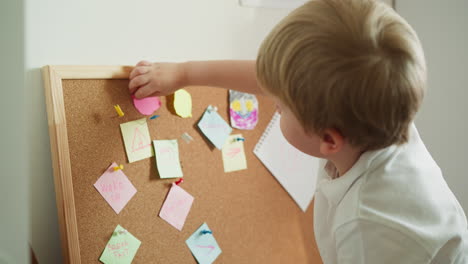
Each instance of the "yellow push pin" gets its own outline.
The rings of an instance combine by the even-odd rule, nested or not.
[[[124,116],[124,112],[122,110],[119,105],[114,105],[114,107],[119,116],[120,117]]]
[[[113,171],[123,170],[124,168],[124,167],[122,164],[113,168],[115,170]]]

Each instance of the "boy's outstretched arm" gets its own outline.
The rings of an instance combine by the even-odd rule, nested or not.
[[[224,61],[196,61],[181,63],[152,63],[145,61],[139,62],[132,71],[129,78],[130,79],[129,88],[130,92],[138,98],[142,98],[152,95],[161,96],[171,94],[180,88],[191,85],[210,86],[218,87],[256,94],[260,94],[261,90],[257,83],[255,65],[255,61],[228,60]]]

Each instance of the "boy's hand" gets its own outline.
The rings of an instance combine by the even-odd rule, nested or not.
[[[184,86],[184,81],[185,77],[184,68],[182,63],[151,63],[147,61],[140,61],[131,72],[129,78],[130,79],[129,88],[130,93],[135,95],[136,98],[141,98],[149,96],[162,96],[174,93],[178,89]]]

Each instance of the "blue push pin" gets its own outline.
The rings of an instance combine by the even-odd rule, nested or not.
[[[243,141],[244,143],[245,139],[243,138],[237,137],[239,138],[235,138],[234,141],[234,142]]]
[[[203,235],[208,234],[212,234],[212,231],[208,230],[202,230],[201,233]]]
[[[149,118],[152,120],[153,120],[159,117],[159,115],[154,115]]]

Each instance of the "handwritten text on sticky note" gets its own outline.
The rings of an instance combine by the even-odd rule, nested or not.
[[[246,159],[244,149],[244,145],[242,140],[236,140],[243,138],[241,134],[237,134],[235,135],[231,135],[226,142],[222,149],[222,153],[224,169],[225,172],[229,172],[241,170],[246,169],[247,167]]]
[[[159,214],[159,216],[177,229],[182,230],[184,224],[191,207],[194,200],[193,196],[192,196],[180,187],[173,183],[165,202],[164,203]]]
[[[117,225],[99,260],[104,263],[121,264],[130,264],[135,256],[137,251],[140,246],[141,242],[135,237],[130,233],[119,225]]]
[[[189,248],[199,264],[208,264],[214,262],[221,253],[222,252],[214,237],[212,233],[203,233],[203,231],[207,231],[212,232],[205,222],[201,227],[194,232],[186,241],[186,243]]]
[[[216,148],[221,149],[226,141],[229,135],[232,131],[232,129],[223,118],[219,115],[217,111],[211,110],[209,109],[213,109],[210,105],[203,115],[201,119],[198,124],[199,128],[202,132],[212,143]]]
[[[114,162],[96,182],[94,186],[103,197],[109,204],[118,215],[120,212],[134,195],[137,191],[122,170],[115,171],[112,169],[118,165]]]

